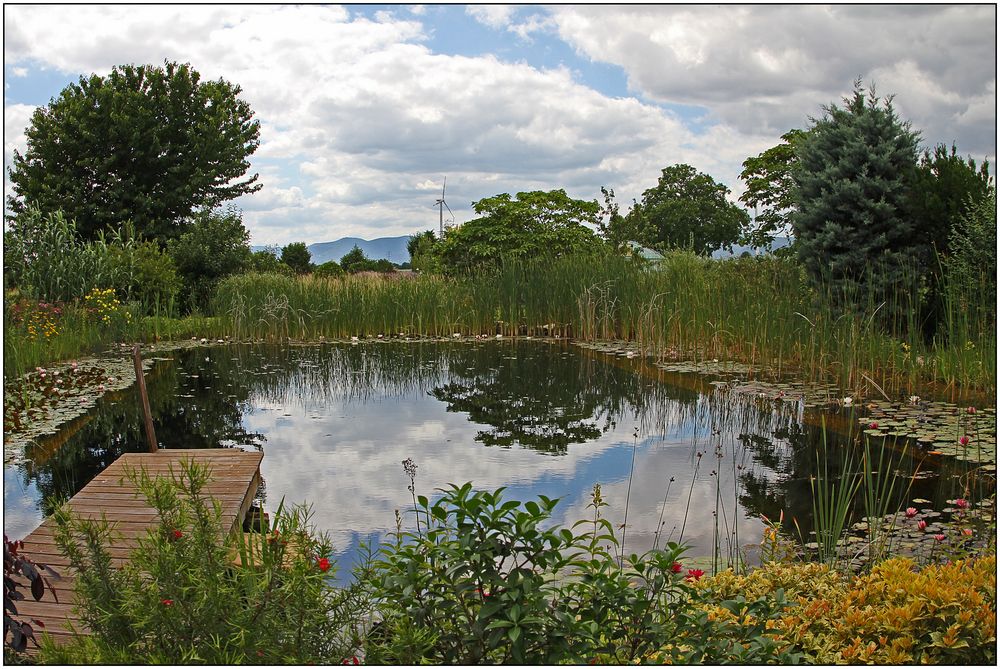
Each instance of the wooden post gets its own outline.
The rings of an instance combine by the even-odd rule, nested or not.
[[[149,402],[145,384],[140,353],[140,347],[138,343],[133,348],[133,354],[137,385],[140,395],[145,423],[145,429],[150,452],[155,453],[158,449],[157,441],[155,435]]]

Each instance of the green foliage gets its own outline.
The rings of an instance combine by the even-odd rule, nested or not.
[[[81,620],[93,634],[62,649],[43,645],[43,661],[59,663],[188,664],[333,664],[350,655],[355,643],[351,630],[360,607],[356,590],[333,588],[328,581],[330,539],[311,530],[306,509],[278,510],[273,521],[274,531],[265,536],[226,532],[219,505],[208,496],[208,469],[188,460],[172,478],[152,477],[141,470],[130,475],[156,514],[157,524],[138,540],[139,546],[126,564],[116,569],[111,553],[117,531],[104,520],[83,520],[62,509],[56,512],[56,540],[76,571]]]
[[[787,236],[791,230],[789,215],[795,203],[793,195],[794,184],[792,169],[796,162],[796,148],[806,133],[794,128],[781,136],[782,143],[770,148],[754,157],[748,157],[744,162],[740,177],[746,184],[746,189],[739,199],[746,206],[755,210],[753,227],[744,233],[741,242],[756,247],[769,247],[777,235]]]
[[[796,183],[795,210],[792,217],[799,257],[813,279],[827,281],[832,285],[834,298],[846,302],[844,294],[864,291],[870,285],[884,300],[902,279],[906,265],[922,247],[925,242],[917,237],[914,223],[906,215],[911,176],[916,162],[918,135],[898,119],[890,98],[880,101],[872,88],[866,95],[857,81],[852,97],[845,98],[843,108],[832,105],[825,108],[826,113],[803,137],[797,148],[798,161],[792,173]],[[879,266],[876,274],[869,271],[873,265]]]
[[[690,584],[701,572],[685,571],[677,561],[684,549],[671,543],[666,550],[630,556],[624,566],[607,551],[618,544],[609,522],[599,516],[599,491],[595,493],[595,520],[576,523],[591,528],[579,535],[566,528],[546,526],[556,501],[540,495],[537,502],[504,501],[501,488],[493,493],[472,490],[471,484],[450,487],[433,505],[423,496],[415,496],[418,531],[397,533],[396,541],[383,549],[369,576],[372,590],[381,598],[382,632],[368,637],[365,660],[376,663],[537,663],[630,662],[649,660],[694,663],[794,661],[768,634],[764,626],[783,609],[783,601],[724,602],[755,623],[720,625],[710,619],[693,597]]]
[[[356,245],[340,259],[340,265],[345,272],[352,273],[357,273],[363,271],[374,271],[374,261],[366,257],[363,250]]]
[[[876,380],[888,393],[912,394],[931,381],[987,390],[995,386],[995,309],[984,300],[962,312],[957,309],[952,334],[928,344],[922,341],[915,323],[903,321],[895,336],[870,317],[881,305],[869,294],[854,295],[860,311],[845,315],[824,287],[813,288],[801,266],[792,258],[735,258],[717,262],[688,252],[674,252],[650,269],[621,256],[570,256],[501,263],[497,272],[465,276],[420,275],[403,280],[387,280],[366,275],[335,282],[259,275],[233,276],[220,285],[213,312],[226,319],[229,333],[239,338],[345,338],[378,334],[452,337],[454,333],[495,335],[570,336],[583,341],[626,339],[637,342],[643,353],[750,361],[766,359],[773,371],[795,370],[803,381],[834,381],[846,389],[867,386],[863,373]],[[904,293],[901,303],[881,307],[901,311],[914,298]],[[900,347],[901,339],[913,348],[907,352]]]
[[[80,299],[96,288],[113,288],[124,301],[137,303],[142,313],[149,313],[158,305],[164,308],[173,302],[180,286],[172,260],[153,243],[135,241],[130,225],[106,235],[102,230],[95,241],[80,241],[74,221],[69,220],[59,211],[44,215],[32,206],[11,221],[11,230],[4,235],[5,281],[17,287],[24,294],[43,301],[68,301]]]
[[[237,210],[231,208],[225,211],[199,211],[187,230],[176,240],[172,240],[168,246],[168,251],[174,261],[183,280],[182,299],[185,309],[189,311],[202,310],[206,308],[214,288],[224,277],[244,271],[250,264],[251,254],[249,243],[249,233],[243,225],[240,214]]]
[[[107,248],[110,264],[120,270],[120,278],[114,286],[125,301],[137,303],[141,313],[146,314],[174,312],[173,306],[181,288],[181,280],[177,273],[173,258],[154,242],[144,241],[125,246],[113,245]]]
[[[129,218],[143,237],[161,242],[179,237],[185,222],[198,208],[213,208],[240,195],[260,190],[256,174],[239,182],[249,167],[248,158],[259,145],[259,126],[248,104],[238,97],[242,89],[223,80],[205,81],[189,65],[166,62],[164,67],[126,65],[114,67],[108,76],[92,75],[66,87],[49,105],[37,108],[26,131],[27,147],[24,156],[15,150],[10,176],[13,193],[7,200],[8,209],[18,215],[32,204],[46,211],[62,210],[68,218],[75,220],[84,239],[96,239],[98,231],[117,226]]]
[[[996,248],[997,231],[996,222],[997,203],[995,188],[991,188],[987,196],[981,199],[970,201],[964,213],[957,218],[949,239],[950,256],[945,261],[954,289],[970,295],[976,290],[984,288],[988,291],[984,304],[995,304],[997,267]]]
[[[78,239],[75,222],[69,219],[60,211],[44,214],[36,208],[29,208],[12,220],[11,231],[4,233],[4,256],[5,282],[16,287],[26,295],[45,301],[66,301],[81,298],[94,287],[110,286],[118,283],[117,270],[105,253],[106,245],[95,242],[85,243]]]
[[[281,250],[281,262],[288,266],[297,274],[304,274],[309,272],[313,266],[311,262],[311,254],[304,242],[295,242],[287,245]]]
[[[587,225],[597,226],[600,222],[599,213],[600,209],[596,201],[590,202],[569,198],[564,190],[520,192],[513,198],[506,193],[483,199],[472,204],[478,217],[448,231],[436,250],[444,271],[450,273],[460,273],[485,267],[496,267],[503,258],[518,260],[543,256],[553,258],[571,254],[603,252],[604,246],[600,239]]]
[[[341,265],[334,261],[328,261],[315,267],[313,271],[313,276],[320,278],[327,278],[341,276],[345,273]]]
[[[731,249],[751,223],[746,212],[726,199],[730,189],[689,165],[677,164],[663,169],[656,186],[645,191],[640,202],[636,203],[623,220],[625,230],[634,231],[634,240],[646,246],[663,250],[671,248],[689,249],[700,255],[706,255],[721,248]]]
[[[410,256],[410,264],[413,269],[423,272],[429,272],[440,271],[440,263],[437,258],[436,247],[438,240],[433,231],[428,230],[416,235],[411,236],[407,243],[407,249]]]
[[[932,152],[927,149],[922,156],[913,176],[912,191],[908,199],[908,216],[914,221],[916,233],[928,249],[947,255],[952,253],[950,241],[952,231],[959,222],[968,208],[977,206],[990,196],[993,180],[989,173],[989,162],[985,160],[977,167],[976,162],[970,157],[964,159],[958,155],[956,145],[952,145],[950,153],[945,145],[939,143]]]
[[[276,273],[291,276],[295,274],[291,267],[280,260],[278,256],[279,254],[277,247],[271,247],[258,251],[252,252],[249,263],[247,267],[247,271],[262,273]]]

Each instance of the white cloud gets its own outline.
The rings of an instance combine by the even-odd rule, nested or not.
[[[512,21],[513,17],[517,10],[517,7],[512,5],[470,5],[465,8],[467,13],[481,23],[489,27],[496,29],[506,28]]]
[[[620,65],[627,71],[630,89],[654,101],[709,106],[715,119],[744,133],[780,134],[790,128],[806,126],[808,117],[822,115],[821,105],[839,102],[857,76],[876,81],[880,91],[897,94],[897,109],[907,112],[916,127],[925,129],[924,138],[930,144],[960,135],[965,139],[962,150],[995,155],[996,6],[778,6],[703,6],[562,6],[552,9],[559,35],[589,59]],[[992,105],[994,122],[962,126]]]
[[[470,202],[501,192],[563,188],[573,197],[596,199],[603,184],[614,188],[623,206],[654,184],[663,166],[685,161],[728,185],[737,196],[741,161],[777,143],[779,135],[821,113],[821,105],[839,100],[858,74],[877,79],[881,92],[897,91],[897,108],[923,130],[926,142],[957,140],[961,151],[992,158],[995,153],[995,8],[982,6],[905,8],[839,7],[562,6],[528,11],[519,6],[469,6],[467,13],[521,45],[557,34],[587,59],[622,66],[637,97],[613,98],[588,86],[573,66],[545,67],[532,63],[530,47],[512,63],[490,54],[475,57],[433,52],[428,40],[440,11],[381,12],[374,21],[339,7],[311,6],[12,6],[5,13],[5,60],[8,67],[49,68],[72,74],[109,71],[115,63],[178,60],[191,63],[207,79],[222,77],[239,85],[261,122],[261,145],[252,160],[264,189],[239,201],[256,243],[315,242],[350,234],[363,237],[406,234],[437,226],[436,185],[447,175],[449,203],[459,223],[472,217]],[[5,108],[5,165],[14,147],[22,146],[25,109]],[[705,117],[693,122],[692,109]]]

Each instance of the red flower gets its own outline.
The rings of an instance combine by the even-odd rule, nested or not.
[[[175,540],[183,537],[183,532],[177,529],[173,530],[172,535]]]
[[[162,601],[161,599],[161,604],[168,607],[173,605],[173,600],[169,599],[163,599]]]
[[[969,507],[969,503],[965,498],[960,498],[955,500],[955,506],[961,509],[965,509]]]
[[[869,423],[869,429],[877,429],[878,427],[878,423],[874,421],[873,421]]]
[[[676,573],[680,573],[682,570],[682,566],[679,562],[674,562],[671,567],[671,571],[676,574]]]
[[[966,446],[968,445],[970,440],[968,436],[963,435],[959,440],[959,442],[962,446]]]
[[[318,560],[317,563],[318,568],[323,572],[326,572],[330,568],[330,564],[329,559],[325,557]]]
[[[936,534],[935,536],[934,534],[934,539],[939,542],[944,541],[946,537],[944,534]]]
[[[704,571],[700,569],[689,569],[685,578],[685,580],[694,581],[698,580],[704,575]]]

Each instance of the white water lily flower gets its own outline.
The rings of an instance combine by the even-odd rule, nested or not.
[[[909,403],[915,405],[919,403],[920,399],[920,397],[916,395],[913,395],[909,397]]]
[[[842,401],[843,405],[846,407],[851,406],[853,402],[853,398],[851,397],[844,397]]]

